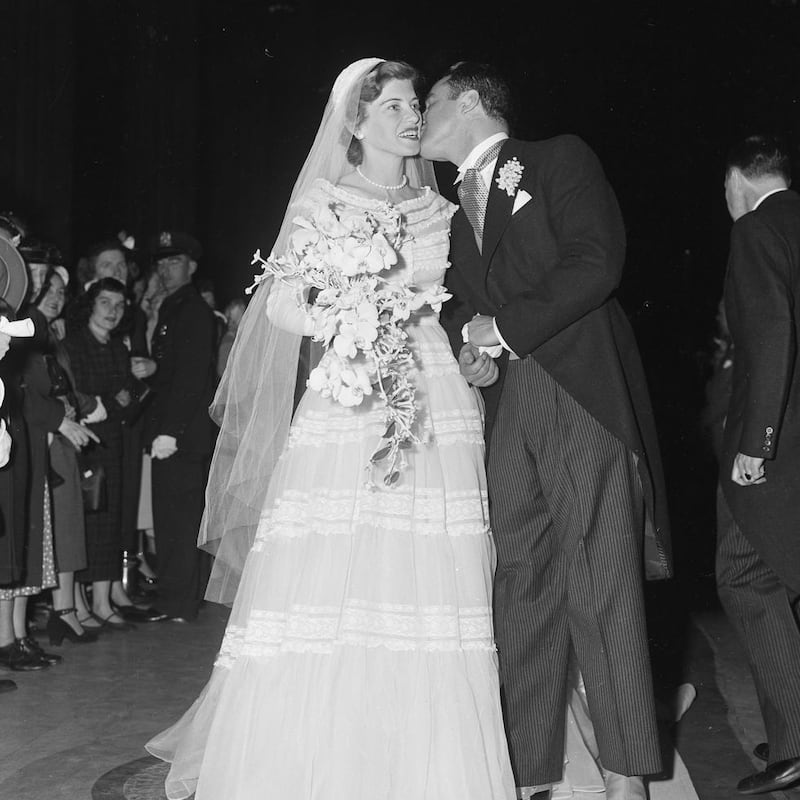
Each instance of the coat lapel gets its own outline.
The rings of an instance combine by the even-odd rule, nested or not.
[[[509,138],[504,144],[498,156],[490,186],[484,223],[484,229],[482,247],[482,258],[484,267],[487,271],[491,258],[498,245],[503,233],[511,218],[516,193],[509,194],[497,185],[496,180],[500,168],[509,160],[516,157],[524,164],[521,154],[520,142]],[[523,182],[525,177],[523,172]]]

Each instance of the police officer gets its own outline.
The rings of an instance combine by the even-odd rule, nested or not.
[[[166,294],[160,308],[152,343],[152,355],[158,367],[150,382],[154,395],[146,421],[145,440],[152,456],[152,496],[159,583],[159,611],[174,621],[189,622],[196,618],[207,579],[206,554],[197,549],[196,541],[203,510],[207,468],[213,441],[213,429],[208,410],[214,391],[216,326],[212,311],[191,283],[202,251],[199,242],[185,232],[163,231],[151,241],[151,252]]]

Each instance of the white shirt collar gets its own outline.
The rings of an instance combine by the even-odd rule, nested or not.
[[[770,196],[779,192],[786,191],[789,187],[781,187],[772,190],[766,193],[759,198],[754,205],[752,211],[756,210],[763,201]]]
[[[454,184],[458,184],[462,179],[466,170],[473,166],[488,148],[494,144],[509,138],[507,133],[501,131],[485,139],[472,149],[460,166]]]

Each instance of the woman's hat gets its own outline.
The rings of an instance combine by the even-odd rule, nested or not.
[[[0,228],[0,297],[17,312],[27,296],[28,286],[28,273],[25,262],[19,252],[3,234],[4,229]]]

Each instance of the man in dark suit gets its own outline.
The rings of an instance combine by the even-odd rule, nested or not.
[[[548,787],[562,778],[568,664],[573,653],[583,676],[604,770],[629,777],[626,797],[645,796],[639,776],[661,770],[643,606],[643,563],[650,577],[668,577],[670,570],[661,470],[648,393],[632,331],[613,295],[621,276],[626,246],[618,204],[595,155],[577,136],[561,136],[541,143],[508,139],[509,87],[486,65],[460,63],[435,84],[428,97],[422,143],[422,156],[459,165],[461,208],[453,219],[448,287],[454,296],[442,312],[465,378],[486,387],[490,512],[499,557],[495,585],[495,631],[499,652],[507,731],[517,784],[548,796]],[[495,347],[497,361],[478,348]]]
[[[159,582],[159,611],[176,621],[191,621],[197,616],[207,576],[206,555],[196,548],[196,542],[204,505],[204,493],[209,456],[212,448],[213,430],[208,411],[215,385],[216,329],[213,313],[191,283],[201,252],[200,244],[186,233],[165,231],[153,240],[151,248],[166,295],[161,305],[151,351],[158,368],[150,381],[154,394],[146,421],[145,439],[152,456],[152,495]]]
[[[717,583],[722,604],[746,648],[768,737],[768,764],[765,770],[741,780],[738,789],[745,794],[772,792],[800,781],[800,636],[796,609],[800,594],[800,363],[798,335],[800,328],[800,195],[790,190],[790,164],[786,149],[775,136],[752,136],[732,149],[727,166],[725,192],[728,209],[734,221],[724,293],[725,310],[735,352],[731,396],[724,430],[718,503]]]

